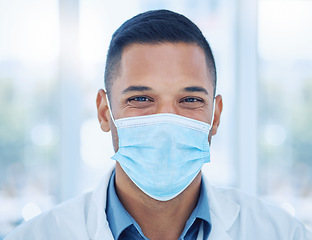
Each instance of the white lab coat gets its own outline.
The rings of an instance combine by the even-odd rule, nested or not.
[[[258,199],[244,194],[236,190],[230,189],[219,189],[210,185],[204,175],[205,185],[207,189],[212,225],[212,229],[208,240],[246,240],[312,240],[312,233],[305,228],[302,224],[282,210],[269,205]],[[106,218],[105,210],[106,202],[106,192],[112,170],[105,175],[98,188],[94,191],[68,201],[37,217],[21,225],[5,238],[5,240],[69,240],[73,239],[78,240],[114,240]]]

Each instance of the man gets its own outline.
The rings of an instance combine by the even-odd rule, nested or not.
[[[217,133],[222,109],[222,99],[220,95],[215,96],[216,80],[215,62],[208,43],[196,25],[182,15],[165,10],[142,13],[125,22],[113,35],[108,53],[105,74],[105,90],[99,90],[96,102],[101,129],[106,132],[111,130],[115,152],[116,167],[108,172],[96,190],[62,204],[18,228],[5,239],[126,239],[150,239],[154,240],[189,239],[240,239],[312,239],[312,234],[300,223],[281,210],[268,205],[259,200],[233,190],[222,190],[211,187],[201,172],[202,165],[210,160],[210,147],[211,137]]]

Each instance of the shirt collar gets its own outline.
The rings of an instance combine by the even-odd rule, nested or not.
[[[197,207],[198,207],[197,218],[199,218],[203,220],[204,234],[204,239],[208,239],[209,234],[210,236],[211,227],[210,208],[208,198],[207,187],[206,189],[205,183],[202,176],[201,187],[201,191],[200,196]]]
[[[197,228],[199,229],[201,221],[197,221],[195,220],[199,219],[203,221],[204,233],[204,239],[207,239],[209,235],[211,230],[211,226],[210,211],[208,197],[206,187],[204,182],[202,178],[200,192],[200,194],[197,205],[193,211],[187,222],[183,231],[181,235],[184,238],[188,232],[193,226],[193,225],[197,224]]]
[[[210,224],[211,224],[210,213],[208,197],[206,188],[205,183],[202,178],[201,185],[201,187],[199,200],[196,208],[198,208],[197,216],[195,217],[200,218]]]
[[[107,192],[107,203],[106,212],[109,225],[114,237],[114,239],[118,239],[121,233],[129,226],[133,224],[132,219],[124,208],[117,196],[115,189],[115,170],[114,170],[111,176]]]

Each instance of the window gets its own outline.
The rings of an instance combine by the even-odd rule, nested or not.
[[[0,44],[0,240],[14,226],[20,223],[22,219],[28,219],[55,204],[55,197],[58,184],[57,177],[59,140],[58,113],[59,102],[57,96],[58,75],[59,33],[58,5],[56,0],[41,1],[37,0],[24,1],[17,0],[13,1],[0,1],[0,33],[1,37]]]
[[[307,225],[312,226],[312,133],[310,124],[312,120],[312,52],[311,44],[312,40],[312,19],[311,15],[312,7],[312,1],[267,1],[261,0],[259,4],[259,90],[258,126],[259,130],[259,193],[278,203],[292,214],[304,221]]]

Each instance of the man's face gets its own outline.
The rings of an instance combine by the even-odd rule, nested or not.
[[[113,84],[111,90],[111,102],[112,112],[114,119],[162,113],[172,113],[205,122],[211,124],[213,104],[213,96],[214,90],[211,77],[206,62],[205,55],[202,49],[196,45],[183,43],[161,43],[156,45],[146,44],[134,44],[125,48],[122,55],[119,75],[113,80]],[[110,129],[112,129],[113,139],[115,150],[118,151],[118,138],[114,124],[110,121]]]

